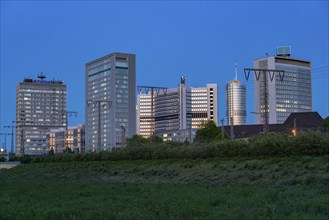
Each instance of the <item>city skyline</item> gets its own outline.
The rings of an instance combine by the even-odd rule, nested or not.
[[[64,80],[67,86],[67,111],[78,111],[78,117],[69,119],[69,125],[85,123],[84,78],[84,64],[95,58],[114,52],[122,52],[136,54],[136,69],[137,85],[149,85],[171,87],[175,86],[177,78],[184,74],[189,80],[189,86],[196,87],[212,82],[218,83],[218,118],[225,118],[225,84],[234,77],[234,61],[239,62],[238,78],[247,87],[247,124],[254,123],[254,117],[250,112],[254,111],[253,96],[253,82],[244,80],[243,68],[252,67],[254,60],[264,57],[266,53],[275,55],[276,46],[292,46],[292,58],[308,60],[312,62],[312,83],[313,111],[318,111],[323,118],[329,115],[328,94],[328,1],[295,2],[122,2],[17,2],[1,1],[1,88],[0,131],[4,132],[3,126],[12,125],[11,121],[15,119],[15,85],[23,78],[29,76],[35,78],[40,72],[44,72],[48,78]],[[109,17],[108,10],[112,11]],[[4,142],[2,136],[0,142]]]

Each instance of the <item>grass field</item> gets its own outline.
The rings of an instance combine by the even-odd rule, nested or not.
[[[24,164],[18,167],[0,173],[0,219],[329,219],[329,155],[316,157],[309,156],[258,158],[203,159],[175,160],[103,161],[42,163]]]

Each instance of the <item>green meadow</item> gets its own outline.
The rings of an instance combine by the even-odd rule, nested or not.
[[[329,154],[324,156],[246,157],[195,159],[135,160],[99,161],[48,162],[23,164],[12,169],[0,172],[0,219],[175,219],[329,219]]]

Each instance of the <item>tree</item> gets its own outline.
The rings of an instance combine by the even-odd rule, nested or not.
[[[220,130],[217,126],[213,121],[208,121],[204,123],[203,128],[201,128],[196,132],[196,136],[194,140],[196,142],[206,143],[209,142],[222,139],[221,138]]]
[[[64,151],[64,153],[73,153],[72,149],[68,147],[66,147]]]
[[[128,148],[129,147],[136,146],[140,146],[149,142],[149,140],[145,138],[144,138],[140,135],[134,135],[130,138],[127,138],[126,143]]]
[[[162,143],[163,141],[161,137],[154,135],[151,136],[151,138],[150,136],[148,140],[153,143]]]
[[[54,155],[54,149],[52,147],[48,154],[50,156]]]
[[[325,118],[322,123],[323,127],[325,127],[328,131],[329,129],[329,116]]]

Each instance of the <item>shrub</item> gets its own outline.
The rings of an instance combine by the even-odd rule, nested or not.
[[[298,154],[313,154],[311,155],[328,154],[329,152],[329,139],[328,134],[324,134],[319,131],[309,131],[305,132],[300,132],[298,136],[294,139],[293,143],[294,149],[295,147],[295,152],[298,152]]]
[[[166,159],[179,159],[188,158],[192,159],[201,158],[223,157],[274,156],[305,155],[314,155],[329,154],[329,135],[316,131],[310,131],[308,132],[300,132],[297,137],[292,137],[284,134],[274,133],[263,134],[246,140],[214,140],[206,143],[196,142],[191,145],[187,145],[183,143],[171,141],[166,142],[152,141],[149,139],[142,139],[138,136],[134,137],[134,140],[125,148],[112,149],[111,151],[105,151],[98,153],[94,152],[81,154],[62,154],[48,155],[32,160],[35,162],[80,161],[93,161],[116,160],[143,160]],[[30,162],[32,158],[26,157],[19,158],[23,163]]]
[[[288,136],[284,134],[276,133],[268,133],[266,134],[262,134],[252,138],[249,140],[250,146],[250,154],[253,155],[257,156],[264,155],[264,156],[269,155],[290,155],[291,151],[290,147],[292,143],[291,137]]]

